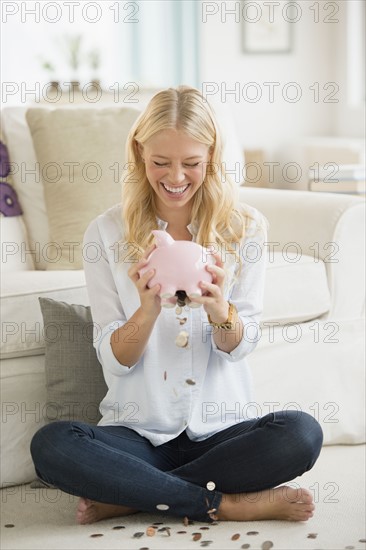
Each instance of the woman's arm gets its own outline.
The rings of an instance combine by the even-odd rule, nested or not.
[[[156,246],[152,246],[145,251],[140,262],[132,265],[128,272],[130,278],[136,286],[139,294],[141,305],[125,325],[117,329],[111,336],[111,344],[113,352],[116,358],[126,366],[130,367],[137,363],[145,349],[157,318],[161,310],[161,302],[157,293],[160,289],[160,285],[156,285],[150,289],[146,286],[148,282],[154,274],[154,270],[150,270],[140,277],[138,271],[146,264],[147,258]],[[125,338],[131,334],[134,336]]]
[[[83,250],[94,249],[98,250],[97,259],[89,261],[84,256],[84,268],[95,331],[94,338],[94,345],[99,360],[105,369],[119,375],[129,372],[141,357],[145,349],[157,317],[161,311],[160,300],[157,294],[160,288],[158,284],[150,290],[146,285],[153,274],[146,273],[143,277],[139,278],[138,271],[146,262],[146,257],[151,253],[152,248],[148,249],[140,262],[132,264],[128,274],[138,290],[141,304],[130,318],[126,317],[116,285],[106,247],[101,236],[97,217],[88,227],[84,235]]]

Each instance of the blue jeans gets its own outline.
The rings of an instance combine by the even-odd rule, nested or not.
[[[95,426],[80,422],[58,421],[46,425],[35,434],[31,443],[31,452],[38,478],[70,494],[86,497],[100,502],[124,505],[142,511],[154,513],[164,513],[174,516],[209,522],[208,510],[218,509],[224,493],[255,492],[271,488],[295,478],[312,468],[320,453],[323,437],[321,427],[313,417],[302,411],[282,411],[268,414],[263,417],[238,423],[200,442],[191,441],[185,432],[167,443],[154,447],[146,438],[129,428],[116,425],[106,426]],[[210,491],[206,486],[211,481],[216,485]]]

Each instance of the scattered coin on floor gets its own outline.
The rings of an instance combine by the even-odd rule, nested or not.
[[[309,533],[307,537],[307,538],[312,539],[316,539],[317,537],[317,533]]]
[[[176,315],[181,315],[182,311],[183,311],[182,308],[183,307],[177,306],[175,310]]]
[[[184,517],[183,519],[183,523],[186,527],[187,525],[188,527],[189,523],[188,517]]]
[[[207,526],[203,526],[199,528],[202,530],[207,530],[210,528]]]
[[[147,547],[143,547],[138,550],[149,550],[149,548]]]
[[[240,538],[240,534],[239,533],[235,533],[237,534],[232,535],[231,540],[238,540]]]
[[[8,528],[12,528],[16,525],[12,524],[5,524],[5,526],[3,527]]]
[[[137,532],[133,534],[133,538],[140,538],[145,534],[142,532]]]
[[[246,549],[250,548],[250,544],[246,543],[242,545],[241,548],[242,549]]]
[[[185,534],[188,532],[186,531],[177,531],[177,534]]]
[[[164,522],[154,522],[153,525],[163,525]]]
[[[151,537],[155,535],[155,531],[156,532],[154,527],[148,527],[146,530],[146,535]]]
[[[264,550],[270,550],[273,546],[273,542],[271,541],[266,541],[262,543],[261,549]]]
[[[214,521],[213,523],[212,521],[210,525],[217,525],[220,523]]]
[[[215,489],[216,485],[215,484],[213,481],[210,481],[206,484],[206,488],[211,491]]]
[[[91,534],[90,537],[94,538],[103,536],[103,534],[99,533],[95,533],[97,534]]]
[[[246,535],[257,535],[260,533],[256,531],[250,531],[246,533],[248,534]]]
[[[203,547],[207,547],[211,544],[212,544],[213,541],[209,540],[203,540],[205,541],[201,541],[200,546]]]
[[[202,535],[201,533],[193,533],[193,541],[197,541],[201,539]]]
[[[125,526],[115,526],[114,525],[113,530],[116,530],[125,529]]]
[[[197,383],[192,379],[188,378],[187,380],[186,378],[186,383],[189,385],[194,385]]]
[[[180,318],[179,320],[179,324],[182,325],[184,325],[186,323],[187,319],[185,316],[184,318]]]
[[[157,507],[156,508],[160,510],[163,510],[164,511],[169,509],[169,505],[163,504],[159,504],[155,506]]]
[[[360,539],[359,538],[359,542],[364,542],[362,543],[366,542],[366,539],[364,538]]]
[[[170,537],[171,533],[170,532],[171,528],[169,527],[161,527],[163,528],[159,528],[158,531],[159,532],[166,532]]]
[[[167,378],[167,373],[168,372],[164,371],[164,380],[168,379]]]

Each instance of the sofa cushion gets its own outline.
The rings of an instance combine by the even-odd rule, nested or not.
[[[89,306],[75,305],[46,298],[40,297],[39,300],[44,322],[45,344],[45,363],[47,398],[47,408],[45,412],[46,421],[59,420],[66,420],[81,421],[93,424],[97,424],[101,417],[99,410],[99,404],[105,396],[108,389],[104,380],[102,368],[98,360],[93,343],[93,331],[94,325]]]
[[[125,146],[128,133],[139,114],[137,108],[111,108],[101,109],[59,109],[53,110],[36,108],[27,110],[26,116],[40,168],[44,191],[48,220],[50,241],[47,248],[47,270],[82,269],[82,241],[84,233],[91,220],[119,201],[121,197],[121,189],[120,180],[124,164]]]
[[[255,391],[255,401],[253,408],[259,416],[273,411],[292,409],[308,413],[318,421],[323,429],[325,445],[365,443],[365,370],[365,319],[331,321],[317,320],[301,324],[294,323],[284,326],[263,329],[256,350],[247,358],[252,372]]]
[[[45,350],[43,323],[42,316],[37,297],[50,297],[54,299],[88,305],[89,303],[85,282],[84,271],[78,270],[65,272],[61,271],[48,272],[44,271],[30,271],[16,272],[1,278],[1,310],[2,314],[1,333],[1,344],[0,355],[2,359],[7,358],[43,354]]]
[[[327,276],[324,262],[320,260],[315,261],[314,257],[290,251],[272,252],[269,248],[264,297],[264,308],[261,321],[262,325],[274,322],[283,325],[288,323],[301,322],[317,318],[328,311],[330,307],[331,299],[327,281]]]
[[[45,361],[45,355],[36,355],[28,357],[20,357],[1,360],[0,381],[1,413],[0,448],[1,453],[0,462],[0,483],[4,486],[21,484],[35,479],[36,475],[30,452],[30,441],[36,431],[46,423],[44,414],[46,405]]]

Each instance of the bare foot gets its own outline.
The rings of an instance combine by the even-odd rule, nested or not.
[[[282,486],[277,488],[254,493],[224,494],[219,508],[216,514],[217,519],[231,521],[266,520],[273,519],[278,520],[301,521],[306,521],[313,516],[314,507],[312,494],[307,489],[301,488],[297,489],[287,486]]]
[[[128,515],[139,512],[138,510],[120,505],[116,505],[97,502],[83,497],[82,496],[79,500],[76,513],[76,519],[77,523],[82,524],[94,523],[103,519]]]

